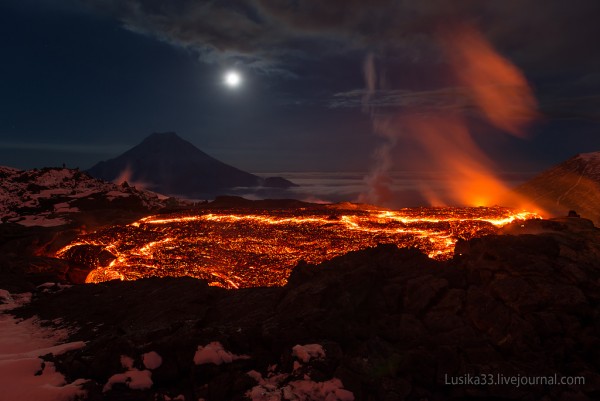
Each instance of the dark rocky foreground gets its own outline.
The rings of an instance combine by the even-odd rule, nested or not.
[[[188,400],[241,400],[257,382],[246,373],[254,369],[267,378],[267,371],[289,374],[279,386],[306,376],[317,382],[338,378],[357,400],[600,400],[600,232],[586,220],[573,218],[551,221],[534,221],[505,228],[505,235],[489,236],[457,244],[457,256],[449,262],[435,262],[416,250],[382,246],[342,256],[317,266],[301,264],[294,270],[286,287],[224,290],[193,279],[146,279],[133,282],[112,282],[95,285],[76,285],[64,291],[37,293],[32,303],[16,312],[22,316],[37,315],[46,320],[62,319],[62,324],[76,329],[72,338],[88,341],[86,348],[63,355],[54,362],[70,381],[79,378],[91,379],[87,386],[91,400],[160,400],[182,395]],[[119,361],[121,354],[133,357],[138,368],[142,369],[141,355],[152,350],[161,355],[164,363],[152,372],[153,387],[149,390],[133,390],[118,384],[110,391],[101,391],[110,376],[124,371]],[[489,374],[506,378],[535,376],[584,377],[585,385],[470,385],[449,383]],[[220,365],[194,365],[193,359],[197,346],[219,340],[226,350],[251,357]],[[319,343],[326,351],[326,358],[313,360],[294,370],[293,345]]]

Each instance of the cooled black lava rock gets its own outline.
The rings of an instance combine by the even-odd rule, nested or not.
[[[106,246],[86,244],[81,245],[77,245],[72,247],[65,252],[62,258],[65,260],[77,265],[81,265],[90,269],[98,267],[107,267],[116,257],[115,255],[105,249]]]

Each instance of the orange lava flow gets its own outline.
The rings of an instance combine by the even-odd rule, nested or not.
[[[173,214],[147,217],[125,226],[116,226],[82,236],[57,252],[57,256],[73,263],[86,265],[92,269],[85,282],[96,283],[115,279],[130,280],[154,276],[190,276],[208,280],[210,284],[230,288],[283,285],[295,265],[301,260],[311,263],[318,263],[349,252],[386,243],[395,244],[401,247],[416,247],[435,259],[451,258],[457,238],[466,239],[495,232],[498,227],[519,219],[540,218],[536,214],[499,207],[465,207],[409,208],[398,210],[350,209],[323,206],[318,208],[263,210],[206,210],[191,214]]]

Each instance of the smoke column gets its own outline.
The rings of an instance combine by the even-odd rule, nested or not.
[[[364,68],[367,91],[363,101],[363,109],[370,111],[375,134],[385,139],[375,153],[376,162],[367,179],[369,191],[361,196],[360,200],[380,204],[388,204],[393,200],[390,173],[394,165],[394,147],[400,138],[417,156],[414,165],[424,171],[438,171],[446,189],[440,193],[439,188],[425,181],[419,183],[420,193],[433,205],[460,205],[487,206],[498,204],[509,206],[532,207],[531,203],[513,193],[494,173],[493,163],[474,141],[465,116],[465,112],[475,113],[488,124],[510,134],[521,138],[526,136],[527,126],[533,122],[537,116],[535,97],[526,80],[519,70],[505,58],[498,54],[476,29],[468,26],[456,26],[451,30],[446,29],[437,37],[437,41],[446,59],[450,74],[455,77],[460,87],[455,91],[456,96],[466,96],[467,107],[461,110],[409,107],[395,114],[377,113],[376,107],[368,106],[372,96],[378,88],[378,80],[372,55],[367,58]]]
[[[362,102],[364,112],[370,113],[374,132],[377,135],[382,137],[384,142],[375,150],[375,164],[366,179],[369,188],[368,192],[360,195],[359,201],[383,205],[393,201],[394,195],[391,188],[392,184],[392,180],[389,174],[393,166],[393,156],[392,152],[397,142],[398,135],[390,119],[383,115],[378,115],[376,108],[370,105],[371,99],[377,90],[378,78],[373,54],[369,54],[364,62],[363,69],[366,84],[367,88]]]

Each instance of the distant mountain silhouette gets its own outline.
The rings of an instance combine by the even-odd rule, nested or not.
[[[208,155],[173,132],[166,133],[155,133],[144,139],[141,143],[115,158],[100,162],[88,170],[90,175],[109,181],[126,181],[134,185],[140,185],[157,192],[170,195],[193,197],[211,197],[236,187],[269,187],[286,188],[296,185],[291,182],[280,177],[261,178],[226,164]]]
[[[549,212],[559,215],[566,215],[570,210],[574,210],[583,217],[590,219],[596,224],[600,225],[600,152],[594,152],[577,155],[543,172],[527,182],[517,187],[517,191],[523,194]]]

